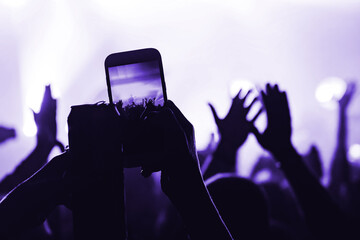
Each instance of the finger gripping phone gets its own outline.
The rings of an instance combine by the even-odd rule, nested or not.
[[[109,55],[105,60],[105,65],[106,77],[109,100],[110,104],[115,104],[121,110],[128,110],[132,108],[146,105],[150,103],[155,106],[158,107],[164,106],[167,99],[163,68],[160,52],[153,48],[147,48],[138,50],[116,53]]]
[[[141,162],[146,158],[149,164],[148,154],[152,152],[158,153],[163,151],[163,131],[146,119],[147,114],[152,111],[160,110],[165,104],[167,100],[166,90],[163,67],[160,52],[153,48],[137,50],[110,54],[105,60],[105,68],[108,94],[110,105],[115,105],[121,116],[125,116],[126,129],[122,132],[123,142],[123,159],[124,167],[137,167],[142,165]]]

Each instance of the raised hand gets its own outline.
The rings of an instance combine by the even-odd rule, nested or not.
[[[339,104],[337,137],[337,141],[334,154],[333,155],[333,160],[330,167],[330,180],[328,188],[334,198],[340,204],[344,205],[348,198],[349,190],[351,179],[351,168],[348,160],[347,153],[348,146],[347,142],[348,130],[348,120],[347,109],[355,92],[356,88],[355,82],[351,82],[347,84],[346,91],[343,96],[338,102]]]
[[[280,154],[291,146],[291,124],[290,113],[286,93],[279,90],[278,85],[271,86],[270,84],[266,84],[266,92],[262,91],[261,92],[262,101],[266,111],[267,117],[267,127],[264,133],[260,134],[258,130],[254,127],[252,131],[255,135],[258,141],[262,147],[276,155]]]
[[[163,118],[163,122],[166,129],[165,146],[167,158],[164,163],[162,168],[161,181],[162,188],[172,202],[178,210],[184,221],[191,239],[232,239],[231,235],[222,221],[211,199],[205,186],[200,172],[195,143],[194,130],[192,125],[175,105],[172,101],[168,101],[166,107]]]
[[[270,151],[281,164],[281,168],[292,187],[303,210],[304,216],[310,230],[316,239],[339,239],[343,238],[350,239],[353,234],[350,230],[350,225],[346,218],[341,213],[339,208],[334,203],[325,189],[309,170],[304,163],[301,157],[291,143],[291,123],[290,114],[287,97],[285,92],[280,91],[277,85],[271,86],[267,83],[266,88],[266,92],[261,91],[262,101],[266,111],[268,121],[266,130],[261,135],[255,127],[252,130],[258,141],[266,150]]]
[[[245,107],[244,104],[248,96],[253,90],[249,90],[243,98],[239,97],[242,90],[240,89],[238,93],[233,99],[232,104],[229,111],[227,115],[223,120],[219,118],[215,109],[212,104],[209,103],[212,112],[221,137],[221,141],[226,142],[227,145],[237,150],[245,141],[250,131],[253,127],[254,122],[260,114],[261,110],[256,114],[254,118],[249,122],[246,118],[248,113],[253,105],[259,98],[255,97],[249,106]]]
[[[350,103],[353,96],[356,90],[356,84],[355,82],[351,82],[347,84],[347,87],[346,91],[343,96],[338,102],[341,109],[346,109],[349,104]]]
[[[20,163],[12,173],[3,178],[0,184],[0,192],[4,192],[6,193],[31,176],[43,166],[47,162],[49,154],[54,146],[58,145],[63,152],[64,148],[62,144],[56,140],[56,100],[52,98],[50,86],[46,86],[41,108],[38,114],[34,112],[34,119],[37,125],[38,130],[37,133],[37,144],[33,151]]]
[[[34,113],[34,118],[38,129],[37,134],[37,144],[45,147],[52,148],[56,143],[57,126],[56,123],[56,100],[52,97],[50,85],[46,86],[44,95],[39,113]]]

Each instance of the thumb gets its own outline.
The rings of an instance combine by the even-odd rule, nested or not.
[[[211,109],[213,116],[215,120],[216,125],[218,126],[220,125],[220,121],[221,121],[219,118],[215,109],[211,103],[208,103],[208,104]]]
[[[34,120],[37,124],[38,121],[39,115],[39,113],[36,113],[31,107],[30,110],[31,110],[33,114]]]

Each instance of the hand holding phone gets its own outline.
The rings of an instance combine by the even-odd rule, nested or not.
[[[159,110],[165,105],[167,99],[163,68],[161,56],[158,50],[151,48],[111,54],[105,60],[105,66],[107,85],[110,105],[116,106],[121,118],[125,121],[127,126],[124,135],[125,140],[123,144],[124,158],[124,167],[136,167],[141,165],[149,153],[160,153],[163,149],[163,134],[161,129],[145,120],[148,113]]]
[[[108,92],[110,104],[115,104],[119,112],[133,118],[140,117],[144,109],[148,106],[163,107],[167,99],[163,69],[160,52],[155,49],[150,48],[138,50],[111,54],[105,59],[105,66]]]

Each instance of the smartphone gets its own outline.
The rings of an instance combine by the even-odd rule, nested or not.
[[[163,68],[160,52],[153,48],[152,48],[110,54],[105,60],[105,66],[107,86],[109,102],[116,105],[120,103],[125,109],[131,106],[145,105],[143,104],[150,101],[156,106],[164,106],[167,99]]]
[[[164,106],[167,100],[166,89],[162,62],[160,52],[153,48],[152,48],[110,54],[105,60],[105,68],[108,94],[110,104],[114,104],[120,115],[124,113],[130,121],[127,121],[127,125],[124,134],[123,153],[124,153],[123,160],[124,167],[136,167],[141,166],[142,158],[152,152],[161,152],[163,148],[163,135],[160,130],[154,126],[150,126],[142,119],[150,102],[153,107],[148,109],[156,110]]]

